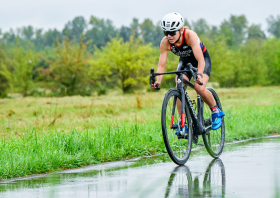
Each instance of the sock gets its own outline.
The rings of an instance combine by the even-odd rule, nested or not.
[[[212,106],[214,107],[210,107],[210,108],[212,112],[212,114],[217,113],[219,113],[219,109],[218,109],[217,105]]]

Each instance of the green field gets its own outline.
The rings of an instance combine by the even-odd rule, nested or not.
[[[116,91],[105,96],[82,97],[78,96],[58,98],[38,98],[32,97],[5,99],[0,99],[1,121],[1,138],[0,147],[1,151],[0,174],[0,179],[4,179],[77,167],[111,161],[166,152],[161,133],[160,113],[162,102],[166,89],[159,92],[140,92],[136,94],[126,95],[121,94]],[[225,114],[226,132],[226,142],[256,137],[280,134],[280,87],[252,87],[247,88],[215,89],[220,97]],[[195,99],[195,91],[190,91],[191,98]]]

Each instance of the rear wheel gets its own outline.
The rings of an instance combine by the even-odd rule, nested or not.
[[[214,158],[218,158],[222,153],[224,145],[225,137],[225,131],[224,116],[222,119],[222,123],[220,128],[216,130],[212,130],[211,127],[212,117],[212,113],[210,109],[207,105],[204,105],[203,112],[204,124],[205,128],[209,128],[206,132],[206,134],[202,135],[205,146],[209,154]],[[209,90],[212,94],[219,109],[222,110],[222,107],[219,99],[217,93],[213,90],[215,89],[209,88],[207,86],[207,90]]]
[[[183,111],[177,109],[177,103],[182,100],[181,93],[176,89],[170,89],[166,94],[163,102],[161,115],[162,131],[164,142],[168,153],[173,162],[179,165],[182,165],[186,163],[190,155],[192,146],[192,135],[191,118],[188,110],[185,105],[185,108],[186,115],[185,124],[188,129],[183,134],[179,132],[181,127],[179,111]],[[174,114],[173,124],[172,122],[172,110]],[[179,125],[179,129],[176,131],[176,129]]]

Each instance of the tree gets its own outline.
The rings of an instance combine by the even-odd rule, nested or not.
[[[248,28],[248,39],[266,39],[265,33],[261,30],[261,25],[257,25],[253,24]]]
[[[201,19],[197,20],[198,21],[192,23],[193,30],[199,35],[203,35],[204,34],[209,33],[210,29],[210,27],[206,21],[205,19]]]
[[[269,32],[274,36],[278,38],[280,38],[280,15],[278,15],[278,16],[274,18],[275,17],[271,16],[268,19],[267,17],[268,27],[268,32]]]
[[[32,26],[26,26],[28,27],[23,27],[21,30],[22,35],[24,39],[31,40],[34,34],[34,31]]]
[[[239,51],[235,51],[231,50],[227,47],[227,42],[226,40],[219,37],[214,38],[214,42],[210,42],[213,40],[204,36],[205,37],[201,38],[206,45],[211,57],[212,66],[210,80],[216,82],[218,82],[221,87],[230,87],[235,86],[235,83],[237,75],[236,75],[235,71],[241,63],[241,61],[238,57],[239,55]]]
[[[263,40],[249,39],[245,44],[240,47],[240,51],[239,58],[241,60],[241,64],[237,66],[236,72],[238,72],[235,86],[244,87],[244,86],[248,86],[261,85],[266,83],[265,80],[267,72],[267,67],[264,60],[262,56],[262,52],[264,47],[264,43]]]
[[[43,46],[54,46],[55,42],[55,41],[62,42],[63,38],[62,34],[57,30],[56,29],[52,30],[50,29],[43,35],[42,40],[42,42]]]
[[[228,48],[225,40],[218,37],[215,38],[213,43],[209,38],[204,37],[203,40],[205,42],[210,54],[212,63],[211,75],[210,80],[215,82],[219,82],[220,87],[240,87],[258,85],[264,85],[266,80],[267,71],[267,67],[264,60],[262,55],[264,46],[264,41],[259,39],[251,39],[247,41],[244,45],[240,45],[237,49]]]
[[[140,87],[147,83],[148,78],[149,70],[153,65],[155,61],[154,57],[152,55],[153,49],[150,44],[144,45],[141,40],[131,37],[129,42],[125,42],[120,38],[115,38],[110,41],[106,46],[95,50],[94,55],[92,62],[92,75],[95,80],[100,82],[104,84],[106,83],[114,87],[120,87],[123,91],[125,93],[132,91],[136,87]]]
[[[6,66],[8,61],[7,61],[6,48],[4,44],[0,41],[0,97],[5,97],[7,93],[6,93],[9,87],[9,83],[7,77],[1,73],[1,70],[4,65]]]
[[[154,39],[155,35],[155,33],[156,33],[154,29],[155,29],[155,28],[151,20],[149,19],[145,19],[141,25],[140,23],[140,28],[142,36],[146,43],[152,43]]]
[[[266,64],[267,68],[267,73],[266,80],[267,84],[278,85],[280,84],[280,39],[273,38],[265,41],[261,55],[261,56]]]
[[[81,36],[84,32],[87,26],[87,23],[83,16],[77,16],[79,17],[75,17],[72,21],[69,21],[65,26],[62,32],[64,36],[67,36],[70,40],[74,40],[73,39],[78,42]]]
[[[83,36],[81,36],[79,44],[75,43],[74,41],[70,42],[67,36],[62,43],[56,42],[56,56],[53,60],[49,61],[50,67],[50,76],[55,85],[55,91],[60,95],[78,95],[76,94],[85,95],[90,95],[92,87],[91,86],[92,82],[88,77],[89,65],[88,61],[89,59],[89,55],[86,50],[87,43],[83,43]]]
[[[220,33],[220,29],[219,31],[218,27],[214,26],[212,26],[210,31],[209,34],[208,34],[211,39],[213,39],[217,37],[219,37]]]
[[[244,41],[246,34],[247,27],[247,23],[248,23],[246,18],[245,15],[236,16],[232,15],[230,18],[230,22],[232,30],[234,34],[235,42],[236,45],[240,44]]]
[[[192,27],[190,23],[189,23],[187,19],[184,19],[184,26],[186,26],[190,29],[192,29]]]
[[[130,25],[131,34],[133,37],[137,39],[138,38],[140,38],[141,30],[140,26],[139,21],[137,18],[133,18],[132,21],[132,23]]]
[[[156,23],[159,25],[156,25],[154,31],[153,46],[158,47],[159,47],[162,39],[164,35],[163,36],[163,32],[159,24],[161,23]]]
[[[221,30],[220,32],[224,37],[227,40],[227,44],[230,46],[236,46],[242,43],[245,39],[247,31],[247,22],[248,24],[246,17],[243,15],[237,16],[231,15],[229,21],[226,21],[222,22],[220,30]]]
[[[3,35],[3,41],[8,44],[11,45],[9,44],[14,44],[16,43],[16,39],[17,37],[14,32],[13,29],[9,29],[11,30],[9,32],[5,32]]]
[[[103,46],[113,38],[117,36],[117,32],[115,26],[114,28],[113,23],[111,20],[107,20],[96,18],[98,17],[91,16],[89,24],[89,29],[85,34],[85,40],[87,41],[91,41],[91,45],[88,47],[91,49],[95,48],[92,46],[97,46],[99,49],[102,45]]]
[[[221,37],[225,40],[227,45],[230,46],[234,46],[235,44],[235,42],[234,33],[231,28],[231,24],[227,21],[226,21],[222,22],[222,23],[220,27],[220,37]]]
[[[29,46],[27,50],[23,48],[18,40],[17,46],[12,48],[11,51],[11,58],[13,62],[9,68],[7,64],[1,62],[1,67],[0,74],[4,76],[7,80],[10,86],[11,90],[17,92],[21,93],[25,96],[27,96],[33,84],[33,70],[38,60],[38,55],[32,50],[33,46]]]
[[[119,30],[119,35],[123,40],[124,42],[128,42],[130,38],[131,34],[130,29],[129,27],[121,26],[121,28]]]
[[[149,19],[145,19],[141,25],[140,23],[140,27],[141,33],[140,33],[144,40],[146,44],[151,43],[152,43],[153,46],[158,47],[159,47],[161,41],[164,35],[163,36],[162,30],[159,24],[161,23],[156,23],[159,25],[154,25],[152,21]]]
[[[43,30],[41,29],[37,29],[35,32],[35,36],[34,43],[36,50],[40,50],[44,47],[43,44],[43,36],[42,34]]]

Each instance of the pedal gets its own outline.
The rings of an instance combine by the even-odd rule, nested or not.
[[[178,134],[178,139],[185,139],[185,136],[179,135]]]
[[[204,122],[205,128],[206,128],[210,126],[211,126],[212,123],[211,118],[207,118],[209,119],[205,119]]]
[[[193,143],[197,145],[198,141],[198,135],[194,135],[193,138]]]
[[[177,129],[178,127],[178,125],[177,124],[173,124],[172,127],[172,129]]]

